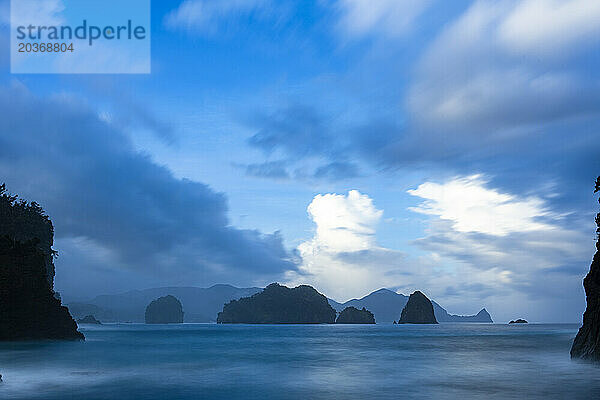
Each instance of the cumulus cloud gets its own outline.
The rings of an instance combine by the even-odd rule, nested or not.
[[[230,226],[226,196],[201,183],[183,179],[176,179],[168,169],[153,162],[149,156],[137,152],[126,134],[104,121],[93,111],[69,97],[39,98],[29,94],[23,86],[2,90],[0,97],[0,107],[3,117],[0,123],[0,173],[10,190],[43,204],[55,223],[57,243],[65,242],[72,254],[86,254],[75,249],[97,248],[110,255],[112,274],[104,274],[104,282],[97,280],[81,280],[76,288],[70,287],[60,289],[94,292],[100,283],[106,291],[106,283],[121,279],[120,271],[133,271],[141,284],[196,284],[200,286],[221,281],[244,284],[294,268],[294,263],[283,245],[280,233],[266,234],[252,230],[241,230]],[[85,261],[75,266],[64,256],[58,262],[58,271],[87,267]]]
[[[578,231],[561,227],[561,216],[550,212],[544,200],[536,197],[522,197],[494,188],[484,176],[465,176],[438,182],[425,182],[408,193],[422,201],[411,211],[428,217],[424,220],[425,236],[412,242],[418,251],[407,253],[377,245],[377,228],[382,221],[383,211],[377,208],[370,197],[355,190],[342,194],[316,195],[308,207],[308,215],[315,225],[314,236],[297,247],[302,262],[299,268],[286,274],[288,284],[310,284],[338,301],[363,296],[381,287],[393,288],[406,294],[416,290],[423,290],[452,313],[475,313],[485,305],[498,321],[512,319],[517,314],[536,320],[574,322],[580,317],[572,311],[583,307],[580,278],[588,267],[593,247],[593,235],[587,236]]]
[[[461,232],[477,232],[491,235],[504,236],[510,233],[552,229],[550,225],[540,222],[539,219],[552,216],[541,199],[533,197],[524,199],[520,199],[513,195],[486,188],[486,181],[479,175],[453,179],[443,184],[431,182],[422,183],[417,189],[407,191],[409,194],[425,199],[423,203],[417,207],[409,208],[413,211],[429,215],[433,215],[452,222],[452,229]]]
[[[489,187],[486,180],[479,176],[453,178],[443,183],[427,182],[408,192],[422,199],[422,203],[411,210],[431,216],[426,236],[414,242],[422,249],[447,262],[456,262],[456,271],[461,271],[452,282],[448,282],[447,302],[459,301],[471,287],[460,282],[467,277],[470,285],[475,283],[488,286],[493,289],[488,295],[491,302],[499,304],[509,297],[522,299],[521,309],[546,320],[556,320],[561,314],[555,310],[570,310],[582,307],[577,297],[581,291],[580,278],[587,270],[594,239],[578,231],[564,227],[560,220],[562,216],[550,213],[544,200],[534,197],[524,198]],[[509,318],[510,309],[498,307],[504,317]],[[567,312],[563,317],[574,321],[576,316],[570,317]],[[544,302],[549,309],[543,310]]]
[[[287,273],[289,284],[310,283],[329,296],[338,300],[349,300],[348,296],[366,295],[371,291],[385,285],[394,286],[393,274],[399,269],[404,255],[399,252],[379,247],[376,242],[376,228],[382,217],[383,211],[376,208],[371,198],[353,189],[347,195],[329,194],[315,196],[307,209],[309,216],[316,226],[314,236],[298,246],[298,252],[302,260],[299,270]]]

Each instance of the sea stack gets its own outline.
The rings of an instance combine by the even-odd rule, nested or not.
[[[515,319],[517,320],[512,320],[508,323],[511,324],[526,324],[529,322],[524,319]]]
[[[435,317],[432,303],[421,291],[416,291],[411,294],[408,301],[401,314],[401,317],[398,323],[401,324],[436,324],[438,323]]]
[[[171,295],[166,295],[168,296],[161,297],[151,302],[147,307],[145,313],[145,320],[146,324],[172,324],[183,323],[183,309],[180,301],[175,297]]]
[[[68,308],[61,305],[61,301],[58,295],[53,289],[54,267],[53,262],[54,251],[51,247],[53,242],[53,224],[38,204],[34,202],[29,203],[7,193],[4,185],[0,185],[0,339],[5,341],[50,339],[55,340],[81,340],[85,338],[77,329],[77,325],[70,314]]]
[[[80,324],[88,324],[101,325],[101,323],[100,321],[96,319],[94,315],[86,315],[86,316],[77,320],[77,323]]]
[[[360,310],[352,306],[345,308],[339,315],[336,320],[336,324],[375,324],[375,319],[373,314],[368,310],[364,307]]]
[[[261,292],[249,297],[233,300],[224,306],[222,311],[218,313],[217,323],[266,324],[335,324],[336,312],[329,303],[326,297],[310,286],[302,285],[295,288],[289,288],[273,282]]]
[[[571,349],[571,358],[576,358],[600,362],[600,213],[598,213],[595,219],[597,227],[596,231],[597,235],[596,251],[588,275],[584,278],[583,285],[585,290],[587,307],[583,316],[583,325],[579,330]],[[600,177],[598,177],[595,184],[595,193],[600,192]]]

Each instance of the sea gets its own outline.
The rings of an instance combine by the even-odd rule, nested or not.
[[[241,325],[192,324],[172,325],[112,324],[81,326],[86,338],[85,342],[25,342],[0,344],[0,372],[4,379],[0,386],[0,399],[87,399],[157,399],[528,399],[600,399],[600,366],[570,360],[569,349],[579,326],[574,324],[526,324],[521,325],[448,323],[435,325]]]

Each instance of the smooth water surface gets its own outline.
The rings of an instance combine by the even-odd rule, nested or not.
[[[0,344],[0,368],[4,381],[0,386],[0,398],[17,399],[326,399],[468,398],[503,399],[600,399],[600,367],[569,360],[569,350],[578,325],[537,325],[445,324],[425,326],[405,325],[362,325],[272,326],[196,324],[148,326],[139,323],[81,327],[88,340],[84,342],[37,342]]]

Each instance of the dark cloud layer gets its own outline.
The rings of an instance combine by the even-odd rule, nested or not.
[[[263,234],[257,231],[235,229],[228,224],[226,196],[198,182],[176,179],[169,170],[153,162],[149,156],[135,152],[126,135],[100,120],[96,114],[67,98],[39,99],[30,94],[22,87],[13,87],[0,93],[0,173],[10,189],[42,204],[55,222],[57,238],[85,238],[94,246],[104,249],[121,268],[145,274],[154,274],[158,282],[163,275],[186,281],[185,276],[202,277],[206,282],[188,282],[198,284],[234,277],[251,280],[264,275],[275,275],[295,267],[283,245],[279,233]],[[93,289],[94,282],[79,281],[79,285]]]

